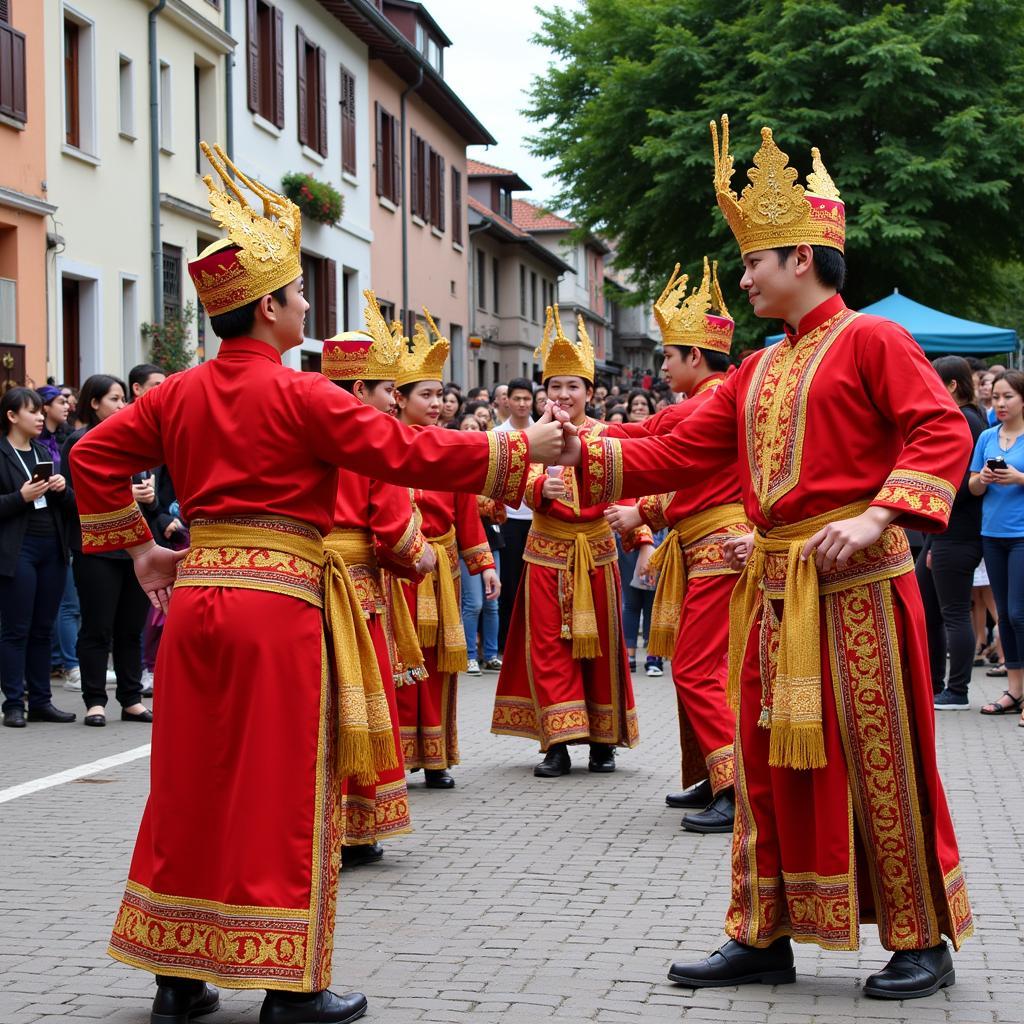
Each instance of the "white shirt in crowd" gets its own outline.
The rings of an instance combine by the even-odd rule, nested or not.
[[[518,508],[510,506],[506,506],[508,518],[528,521],[532,520],[532,511],[524,501]],[[509,431],[515,429],[512,425],[511,418],[510,418],[492,428],[496,431]],[[532,417],[529,420],[528,425],[533,425],[534,421]]]

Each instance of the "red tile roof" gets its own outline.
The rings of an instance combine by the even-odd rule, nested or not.
[[[513,222],[519,227],[527,231],[566,230],[574,229],[577,225],[532,203],[519,199],[512,199],[512,206]]]
[[[528,232],[509,221],[474,197],[471,194],[468,198],[468,204],[469,208],[474,210],[487,218],[498,221],[510,233],[517,237],[526,238],[530,237]]]
[[[467,158],[467,174],[471,176],[514,176],[516,172],[490,164],[470,158]]]

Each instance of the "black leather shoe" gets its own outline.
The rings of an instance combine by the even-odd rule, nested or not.
[[[437,770],[431,769],[424,769],[426,788],[449,789],[455,787],[455,782],[453,778],[446,769]]]
[[[8,710],[3,713],[3,726],[14,728],[24,728],[26,723],[24,708],[15,707]]]
[[[219,1007],[219,994],[217,988],[198,980],[156,975],[158,986],[151,1014],[151,1024],[187,1024],[194,1019],[216,1011]]]
[[[130,713],[122,708],[121,715],[121,721],[135,722],[149,724],[153,723],[153,715],[151,710],[147,709],[138,713]]]
[[[692,988],[721,987],[758,983],[765,984],[786,984],[795,982],[795,970],[790,939],[786,937],[777,940],[764,949],[747,946],[732,939],[704,960],[693,963],[674,962],[667,976],[672,982]]]
[[[947,943],[943,941],[936,946],[922,950],[897,951],[883,970],[869,977],[864,986],[864,996],[879,999],[896,1000],[926,997],[945,987],[955,985],[955,974],[952,958]]]
[[[342,847],[342,868],[350,868],[378,862],[384,857],[384,850],[380,843],[376,843]]]
[[[734,790],[730,788],[721,791],[705,809],[699,813],[684,815],[682,825],[685,830],[703,834],[732,833],[735,814],[735,805]]]
[[[571,770],[571,760],[566,743],[557,743],[551,745],[540,763],[536,765],[533,772],[536,777],[545,778],[559,777],[568,774]]]
[[[75,721],[77,717],[75,713],[61,711],[51,703],[38,708],[29,708],[27,716],[27,721],[32,722],[69,723]]]
[[[361,992],[339,995],[327,990],[316,993],[291,993],[275,991],[268,991],[260,1012],[259,1024],[348,1024],[362,1017],[367,1009],[367,999]]]
[[[679,793],[673,793],[666,795],[665,802],[670,807],[684,809],[703,809],[715,798],[710,781],[706,779]]]
[[[589,771],[599,773],[607,773],[614,772],[616,768],[615,753],[615,747],[610,745],[590,743]]]
[[[84,718],[84,725],[92,727],[105,727],[106,723],[106,718],[105,713],[99,713],[97,714],[87,714]]]

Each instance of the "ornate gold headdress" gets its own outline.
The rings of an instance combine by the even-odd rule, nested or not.
[[[662,334],[664,345],[693,346],[729,354],[735,325],[725,305],[717,277],[717,261],[710,266],[705,255],[701,285],[686,296],[688,277],[680,274],[680,264],[676,264],[668,283],[652,309]]]
[[[416,322],[412,338],[403,346],[395,379],[397,386],[424,381],[443,381],[443,371],[450,349],[450,344],[447,338],[443,337],[428,310],[424,307],[424,314],[431,330],[437,339],[432,343],[422,323]]]
[[[733,158],[729,151],[729,117],[723,114],[721,120],[721,148],[716,123],[710,122],[715,161],[714,180],[718,203],[740,247],[741,255],[754,251],[803,243],[828,246],[843,251],[845,242],[845,207],[834,183],[822,163],[819,150],[812,147],[812,172],[807,179],[808,190],[796,183],[797,171],[788,165],[788,156],[775,145],[771,127],[761,128],[762,143],[748,172],[749,183],[738,198],[730,185],[734,173]]]
[[[578,376],[592,384],[595,379],[595,359],[593,347],[585,326],[582,316],[578,316],[578,342],[570,341],[563,332],[557,304],[546,308],[546,321],[541,344],[533,354],[542,359],[542,377],[545,381],[554,376]]]
[[[342,333],[324,341],[322,360],[322,372],[331,380],[393,380],[396,376],[404,342],[401,325],[396,321],[389,327],[381,311],[374,291],[367,289],[363,293],[367,303],[363,313],[368,330]]]
[[[207,313],[212,316],[231,311],[289,284],[302,274],[300,254],[301,213],[294,203],[241,172],[218,144],[213,150],[203,141],[201,149],[224,184],[224,189],[215,187],[212,175],[205,176],[212,219],[228,232],[227,237],[213,243],[188,265],[188,270]],[[232,178],[232,173],[250,191],[263,202],[262,216],[253,210]]]

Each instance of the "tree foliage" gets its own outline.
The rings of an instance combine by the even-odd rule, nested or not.
[[[816,144],[847,205],[848,303],[858,307],[899,289],[916,299],[956,314],[988,319],[993,307],[1020,311],[1024,304],[1019,277],[1004,270],[1024,258],[1024,5],[1015,0],[700,0],[584,0],[578,10],[549,9],[536,40],[554,53],[548,73],[534,81],[527,115],[539,125],[531,144],[535,154],[552,159],[560,190],[554,201],[585,229],[613,235],[623,263],[634,268],[648,295],[657,295],[675,260],[696,274],[703,253],[717,256],[726,299],[739,322],[739,345],[764,334],[735,287],[741,271],[737,248],[715,204],[708,121],[729,112],[738,192],[765,123],[803,178],[810,168],[810,147]]]
[[[185,370],[191,366],[195,355],[195,350],[190,341],[192,326],[195,321],[196,307],[192,302],[187,302],[181,309],[173,313],[168,312],[163,323],[143,323],[140,328],[143,339],[149,347],[149,359],[168,374]]]

